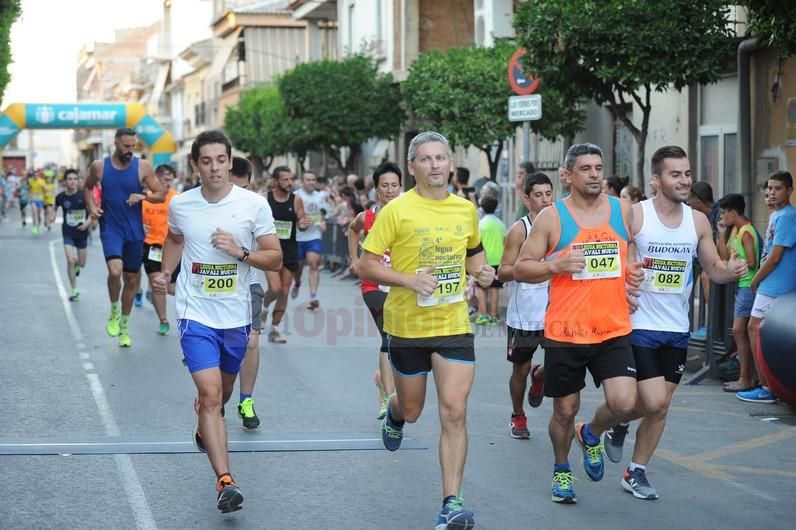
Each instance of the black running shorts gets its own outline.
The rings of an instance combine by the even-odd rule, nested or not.
[[[402,375],[407,376],[425,375],[432,370],[431,355],[435,353],[450,361],[463,363],[474,364],[475,360],[474,343],[474,334],[466,334],[437,337],[415,338],[405,338],[387,335],[388,355],[393,368]]]
[[[543,330],[528,331],[514,328],[508,325],[507,330],[507,360],[512,363],[519,364],[530,362],[535,351],[541,345],[544,338]]]

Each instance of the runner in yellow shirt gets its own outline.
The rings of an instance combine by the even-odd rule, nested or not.
[[[418,186],[388,203],[380,212],[364,243],[359,268],[361,278],[392,287],[384,304],[384,328],[397,391],[389,399],[387,411],[381,425],[382,440],[387,450],[394,451],[400,447],[404,423],[417,421],[424,406],[428,373],[433,371],[437,391],[441,425],[440,454],[443,488],[442,509],[437,520],[437,528],[470,528],[475,525],[473,513],[463,507],[459,494],[467,450],[466,407],[475,369],[474,341],[464,294],[467,273],[474,275],[482,287],[491,286],[496,271],[487,264],[480,237],[475,206],[470,202],[447,192],[447,183],[453,164],[447,139],[437,132],[424,132],[413,138],[408,151],[408,169]],[[389,248],[391,252],[392,269],[383,266],[382,257]]]
[[[45,226],[49,232],[53,226],[51,226],[55,216],[55,214],[56,182],[55,184],[54,173],[50,170],[45,170],[45,181],[43,186],[44,194],[45,217],[44,220]]]
[[[45,206],[44,200],[45,196],[45,180],[42,178],[41,171],[28,179],[29,195],[32,208],[32,220],[33,224],[32,233],[37,234],[41,233],[42,218]]]

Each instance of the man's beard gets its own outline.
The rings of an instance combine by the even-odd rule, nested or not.
[[[119,160],[124,163],[130,162],[133,156],[133,153],[122,153],[118,151],[117,151],[116,155]]]

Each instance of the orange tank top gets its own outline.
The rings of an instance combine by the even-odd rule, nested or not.
[[[164,203],[153,203],[146,200],[142,201],[142,220],[146,230],[145,243],[150,245],[163,246],[168,232],[168,209],[171,199],[178,194],[175,190],[169,190]]]
[[[574,248],[579,248],[585,253],[586,267],[579,274],[557,274],[550,279],[549,302],[545,317],[545,338],[560,342],[580,344],[597,344],[613,338],[628,335],[632,329],[626,297],[625,278],[629,232],[623,218],[619,199],[607,196],[610,206],[610,214],[605,223],[596,227],[583,227],[578,224],[563,200],[557,200],[554,206],[559,220],[560,236],[555,246],[547,252],[548,259],[554,259],[569,252]]]

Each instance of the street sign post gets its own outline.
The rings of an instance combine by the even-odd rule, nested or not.
[[[539,88],[540,82],[539,78],[528,75],[524,70],[520,62],[521,57],[525,54],[526,49],[520,48],[513,53],[508,63],[507,72],[508,80],[513,92],[518,95],[509,98],[509,120],[513,122],[518,121],[523,121],[524,151],[524,161],[530,161],[530,121],[541,119],[541,96],[533,93]]]

